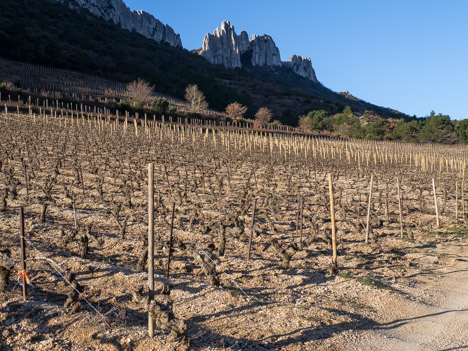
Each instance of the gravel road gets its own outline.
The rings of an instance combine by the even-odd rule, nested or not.
[[[357,341],[349,349],[363,350],[468,350],[468,265],[464,259],[459,259],[454,266],[442,272],[438,272],[428,279],[428,276],[419,278],[416,284],[427,292],[427,298],[419,301],[412,301],[407,298],[401,298],[388,307],[388,315],[384,316],[384,321],[366,331],[360,332]]]

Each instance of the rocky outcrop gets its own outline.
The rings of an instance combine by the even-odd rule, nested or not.
[[[253,66],[281,66],[281,59],[279,50],[273,40],[271,36],[266,35],[258,36],[254,34],[250,41],[250,50],[252,50],[252,59],[251,61]]]
[[[204,40],[202,48],[198,53],[207,59],[210,63],[217,64],[221,64],[230,69],[239,68],[246,66],[283,66],[289,68],[297,74],[307,79],[317,82],[314,70],[310,59],[294,54],[288,62],[282,62],[279,50],[271,36],[267,35],[253,35],[249,41],[248,34],[244,31],[237,35],[234,28],[229,21],[222,21],[220,29],[216,28],[213,34],[206,34]]]
[[[227,68],[237,68],[241,67],[240,55],[248,44],[248,38],[246,44],[245,39],[248,34],[244,32],[237,36],[233,27],[228,21],[222,22],[221,29],[216,28],[213,34],[206,34],[204,40],[201,52],[201,56],[205,57],[210,63],[217,64],[222,64]]]
[[[143,11],[131,11],[122,0],[71,0],[67,2],[63,0],[54,0],[61,2],[68,3],[70,7],[75,8],[79,7],[86,8],[94,15],[113,22],[121,27],[130,31],[134,30],[138,33],[159,43],[164,42],[168,43],[173,46],[182,48],[182,44],[179,33],[177,35],[170,26],[165,25],[150,14]]]
[[[206,58],[210,63],[217,64],[222,64],[227,68],[239,68],[243,66],[241,60],[242,54],[249,53],[249,64],[253,66],[277,66],[281,65],[280,55],[279,50],[270,36],[266,35],[261,36],[253,35],[249,41],[248,34],[244,31],[237,35],[234,28],[229,21],[223,21],[220,28],[216,28],[213,34],[206,34],[204,40],[200,55]]]
[[[246,31],[241,31],[238,38],[239,42],[239,45],[238,43],[240,53],[244,53],[249,50],[249,47],[250,43],[248,35]]]
[[[283,63],[284,66],[288,67],[292,70],[297,74],[303,77],[311,80],[317,83],[317,79],[315,74],[315,70],[313,69],[311,60],[312,59],[297,55],[292,55],[289,61]]]

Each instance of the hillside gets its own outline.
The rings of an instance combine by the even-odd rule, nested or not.
[[[68,69],[95,75],[122,82],[127,82],[140,77],[154,84],[159,92],[179,98],[183,98],[185,86],[196,83],[205,94],[211,107],[222,111],[229,102],[238,101],[248,106],[250,117],[260,106],[268,106],[274,110],[277,119],[289,124],[295,124],[299,115],[314,109],[324,109],[332,113],[340,112],[347,104],[355,111],[371,110],[384,117],[403,118],[408,117],[401,113],[340,95],[314,82],[298,76],[285,68],[258,67],[229,70],[220,65],[212,65],[203,58],[193,53],[165,44],[159,44],[139,34],[122,29],[112,22],[107,22],[92,15],[86,10],[75,11],[62,4],[45,0],[30,1],[26,0],[4,0],[0,4],[0,57]]]

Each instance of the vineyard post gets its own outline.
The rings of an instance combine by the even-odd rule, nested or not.
[[[439,217],[438,208],[436,192],[435,184],[435,180],[433,177],[432,181],[433,191],[434,198],[434,202],[436,215],[436,220],[437,228],[441,227],[440,226]]]
[[[21,267],[22,271],[21,273],[22,281],[23,301],[25,302],[27,299],[27,285],[26,264],[25,259],[26,255],[25,242],[24,234],[25,236],[24,225],[24,209],[22,206],[20,209],[20,231],[21,239],[20,237],[21,253]]]
[[[461,189],[462,206],[463,224],[465,221],[465,209],[464,192],[464,188],[465,170],[465,165],[463,168],[462,178]]]
[[[300,194],[298,194],[297,199],[297,203],[296,220],[296,239],[299,235],[299,225],[300,207]],[[293,238],[293,241],[298,240]]]
[[[347,219],[347,193],[345,190],[345,194],[342,200],[343,212],[343,219],[346,223]]]
[[[388,187],[388,182],[387,180],[386,184],[385,207],[386,217],[388,223],[390,221],[389,210]]]
[[[172,211],[171,226],[170,230],[168,254],[167,268],[166,277],[169,278],[170,270],[171,254],[173,242],[173,230],[174,226],[175,208],[175,201],[173,204]]]
[[[26,191],[27,201],[29,204],[29,185],[27,169],[26,164],[24,164],[23,170],[24,170],[25,183]]]
[[[335,218],[334,203],[333,186],[331,173],[329,173],[328,176],[329,189],[330,205],[331,222],[332,236],[332,273],[335,274],[337,273],[337,254],[336,233]]]
[[[366,229],[366,233],[365,242],[367,245],[369,237],[370,221],[371,203],[372,199],[373,181],[373,173],[371,176],[369,191],[368,209],[367,214]]]
[[[148,166],[148,277],[149,299],[149,304],[154,298],[154,164],[150,163]],[[154,325],[153,316],[150,310],[148,312],[148,332],[151,339],[154,335]]]
[[[252,242],[252,238],[254,230],[255,218],[256,207],[257,199],[254,199],[254,204],[252,214],[251,231],[250,229],[249,238],[248,249],[247,256],[247,260],[250,260],[251,246]]]
[[[84,182],[82,168],[80,163],[79,165],[79,172],[81,183],[83,195],[83,200],[87,199],[86,198]]]
[[[72,203],[73,211],[74,221],[74,225],[75,229],[78,229],[78,223],[77,218],[76,207],[75,202]]]
[[[458,181],[456,181],[456,186],[455,188],[456,192],[455,197],[456,197],[455,214],[456,224],[458,224]]]
[[[400,230],[401,238],[403,239],[404,234],[403,233],[402,214],[402,206],[401,199],[400,184],[400,180],[401,179],[397,178],[398,196],[399,212]]]
[[[359,194],[357,207],[357,211],[356,226],[358,229],[358,230],[360,234],[361,220],[361,202],[362,204],[361,198],[361,194]]]
[[[303,200],[301,197],[300,210],[300,221],[299,219],[300,225],[300,248],[302,251],[303,247]]]

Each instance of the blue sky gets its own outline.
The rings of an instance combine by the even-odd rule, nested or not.
[[[188,49],[201,48],[205,32],[211,32],[224,20],[230,20],[237,33],[244,29],[250,34],[270,34],[279,48],[283,60],[287,60],[293,53],[311,57],[318,78],[324,85],[335,91],[347,91],[358,97],[375,104],[393,108],[411,115],[426,116],[433,110],[437,113],[449,114],[454,119],[468,118],[468,1],[458,0],[302,0],[277,1],[257,0],[218,1],[206,0],[191,1],[185,0],[155,1],[146,0],[124,0],[131,9],[143,9],[174,28],[181,36],[184,47]]]

